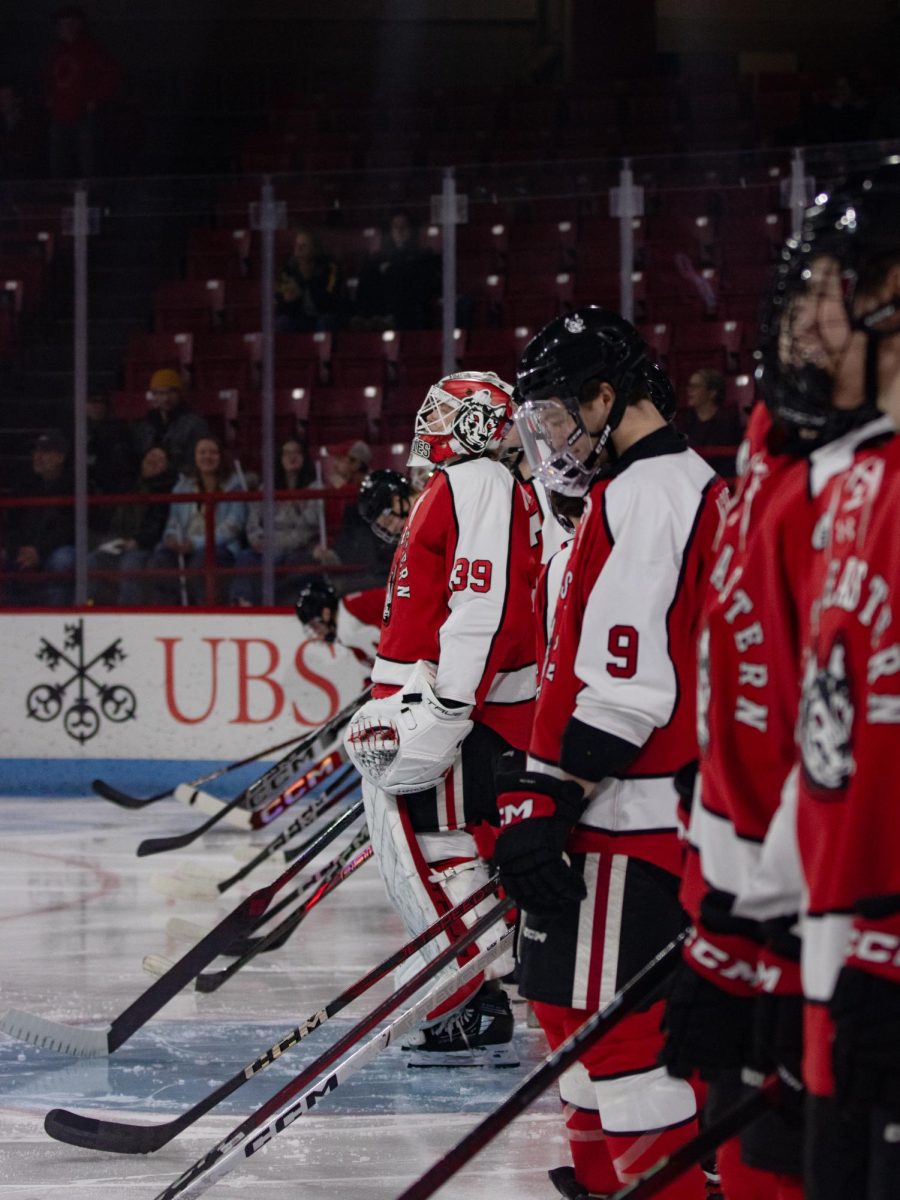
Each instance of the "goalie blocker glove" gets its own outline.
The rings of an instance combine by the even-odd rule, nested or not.
[[[520,907],[535,914],[555,911],[567,904],[580,903],[587,895],[584,881],[572,868],[565,856],[566,842],[586,803],[582,787],[573,780],[559,780],[547,774],[526,771],[498,776],[497,784],[501,830],[494,852],[494,862],[499,871],[504,888]]]
[[[392,696],[371,700],[361,707],[351,721],[344,736],[344,744],[349,757],[365,780],[391,794],[400,795],[435,787],[452,766],[462,743],[474,727],[469,715],[473,706],[439,698],[433,691],[434,672],[429,663],[418,662],[406,686]]]

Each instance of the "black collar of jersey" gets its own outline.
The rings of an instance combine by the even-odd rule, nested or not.
[[[600,478],[608,478],[619,474],[635,462],[645,459],[683,452],[688,449],[688,439],[670,424],[666,425],[646,435],[633,444],[620,456],[611,461],[601,474]]]

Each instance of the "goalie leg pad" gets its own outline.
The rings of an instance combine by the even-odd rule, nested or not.
[[[460,829],[428,835],[417,835],[412,827],[404,800],[363,782],[363,800],[374,853],[388,894],[410,935],[416,935],[481,886],[490,877],[487,867],[477,856],[473,838],[464,830]],[[460,920],[460,929],[440,935],[409,960],[398,974],[399,984],[410,977],[491,907],[493,899],[489,898]],[[483,977],[479,974],[461,992],[450,997],[428,1020],[435,1020],[461,1006],[481,985]],[[491,978],[499,978],[513,970],[512,950],[495,959],[488,969]],[[464,961],[495,940],[499,932],[499,925],[460,957]],[[453,974],[455,967],[449,967],[446,974]]]

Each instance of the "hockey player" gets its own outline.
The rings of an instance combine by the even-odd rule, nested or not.
[[[371,665],[376,656],[385,598],[385,587],[344,594],[339,600],[333,586],[323,576],[314,576],[302,589],[296,605],[297,616],[310,638],[330,642],[337,641],[352,651],[359,660]],[[372,472],[362,483],[357,503],[359,513],[379,539],[390,545],[398,543],[415,496],[408,480],[400,472],[385,469]]]
[[[806,1000],[804,1075],[808,1091],[805,1195],[811,1200],[852,1196],[867,1200],[900,1196],[900,1066],[900,1000],[897,837],[895,798],[900,628],[897,622],[898,565],[895,519],[898,487],[900,392],[900,165],[895,162],[851,179],[809,212],[787,285],[779,338],[783,374],[789,384],[817,395],[839,421],[872,419],[816,455],[819,467],[844,465],[824,494],[820,585],[811,613],[798,726],[800,758],[796,831],[803,871],[802,976]],[[814,301],[829,354],[817,353],[804,315]],[[765,851],[775,851],[782,824],[771,829]],[[875,417],[877,407],[892,415],[893,422]],[[751,906],[739,897],[740,912]]]
[[[670,387],[664,388],[640,336],[626,320],[598,308],[586,308],[551,323],[530,343],[520,364],[517,384],[523,403],[516,417],[534,474],[552,490],[588,498],[564,580],[543,674],[526,772],[508,778],[500,802],[503,825],[495,855],[504,883],[526,913],[520,939],[520,992],[531,1000],[551,1044],[557,1046],[678,933],[684,920],[677,896],[680,865],[673,775],[694,753],[694,641],[724,485],[669,423],[675,405]],[[566,1196],[608,1195],[694,1134],[697,1104],[690,1086],[659,1069],[661,1001],[629,1016],[582,1059],[589,1076],[563,1095],[575,1171],[563,1168],[551,1176]],[[697,1169],[663,1194],[671,1200],[703,1197],[704,1175]]]
[[[430,389],[416,417],[410,464],[430,466],[435,471],[413,509],[396,552],[389,579],[378,654],[373,671],[373,698],[351,722],[345,742],[364,779],[363,793],[373,844],[387,889],[410,933],[417,933],[487,880],[487,868],[478,856],[471,830],[483,821],[497,823],[494,773],[500,762],[522,760],[530,732],[536,681],[531,596],[534,580],[527,507],[518,485],[496,457],[511,420],[511,388],[492,373],[467,371],[445,377]],[[430,1015],[429,1025],[418,1035],[416,1064],[454,1064],[507,1059],[513,1023],[505,993],[477,978]],[[502,977],[513,965],[504,958],[491,965],[492,978]]]

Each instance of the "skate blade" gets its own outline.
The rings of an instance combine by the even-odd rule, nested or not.
[[[425,1051],[413,1046],[408,1052],[407,1067],[424,1069],[438,1067],[461,1068],[514,1068],[520,1065],[519,1057],[509,1044],[497,1046],[479,1047],[474,1049],[447,1052]]]

